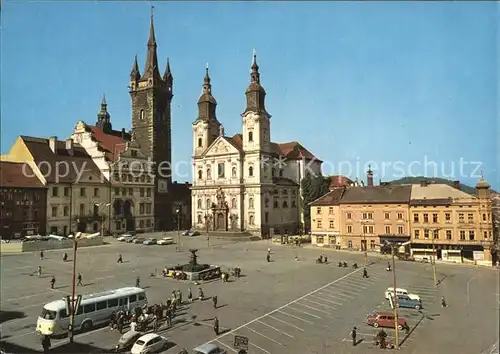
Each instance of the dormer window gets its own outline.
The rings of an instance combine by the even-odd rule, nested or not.
[[[253,142],[253,132],[249,132],[248,135],[248,140],[249,142]]]
[[[140,111],[140,120],[144,120],[144,111],[142,108]]]
[[[198,146],[199,148],[202,147],[203,143],[202,145],[202,138],[198,138]]]

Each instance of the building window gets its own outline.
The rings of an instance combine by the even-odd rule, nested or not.
[[[403,220],[403,213],[397,213],[397,219],[399,220]]]
[[[429,221],[428,215],[429,214],[425,213],[423,215],[423,221],[424,223],[428,223]]]
[[[403,235],[404,233],[404,227],[400,225],[399,227],[398,225],[398,233],[399,235]]]
[[[329,222],[329,227],[330,229],[334,229],[334,222],[335,221],[331,220]]]
[[[81,197],[85,197],[86,195],[86,189],[84,188],[80,188],[80,195]]]
[[[253,177],[253,168],[254,167],[250,166],[248,172],[249,176],[252,177]]]
[[[140,203],[139,206],[139,214],[145,214],[145,203]]]
[[[203,215],[199,214],[197,216],[197,222],[198,224],[202,224],[202,216]]]
[[[64,206],[63,209],[63,215],[65,216],[69,216],[69,208],[68,206]]]
[[[201,180],[203,176],[202,170],[198,170],[198,179]]]
[[[249,223],[250,225],[254,225],[255,222],[254,217],[255,216],[251,215],[249,217]]]
[[[389,212],[385,212],[384,214],[384,218],[387,220],[391,219],[390,218],[390,213]]]
[[[484,239],[488,239],[488,232],[486,231],[484,231]]]
[[[317,207],[316,209],[316,213],[317,215],[321,214],[321,207]]]
[[[317,227],[318,229],[322,228],[322,222],[323,221],[319,220],[317,222]]]
[[[140,191],[140,197],[144,197],[145,193],[144,187],[143,189],[141,186]]]
[[[425,229],[427,230],[424,230],[424,238],[427,239],[429,238],[429,230]]]
[[[447,240],[451,240],[452,238],[452,230],[446,230],[446,238]]]
[[[151,226],[151,221],[149,218],[146,222],[146,226],[149,227]]]
[[[269,206],[269,200],[267,197],[265,200],[265,204],[264,202],[266,208],[270,207]]]
[[[288,208],[288,205],[287,201],[283,201],[283,208]]]
[[[52,190],[52,196],[54,197],[58,197],[58,187],[53,187]]]
[[[474,240],[475,238],[475,232],[471,230],[470,232],[469,230],[469,240]]]
[[[70,188],[68,187],[64,187],[64,196],[67,197],[69,196],[70,192]]]
[[[225,172],[225,164],[223,163],[218,163],[218,178],[224,178]]]
[[[374,234],[374,226],[370,225],[368,228],[368,230],[370,234]]]
[[[460,240],[465,240],[465,237],[466,235],[464,230],[460,230]]]
[[[146,195],[147,197],[151,197],[151,188],[147,188],[146,191]]]
[[[279,205],[278,201],[275,200],[273,204],[274,208],[279,208]]]
[[[211,206],[211,201],[212,200],[208,199],[206,201],[206,207],[208,210]]]
[[[474,223],[474,217],[472,213],[469,213],[468,216],[468,223]]]
[[[459,223],[464,223],[465,219],[464,215],[463,213],[459,213]]]
[[[385,228],[385,232],[388,236],[391,232],[391,227],[388,225],[386,225]]]
[[[353,244],[351,240],[349,240],[348,243],[348,248],[352,248],[353,246]]]
[[[450,223],[451,221],[451,214],[449,213],[445,213],[445,221],[446,223]]]
[[[207,169],[206,175],[206,179],[209,180],[211,179],[211,170],[209,166]]]
[[[140,119],[143,120],[144,118],[144,111],[142,108],[140,111]]]
[[[438,215],[437,213],[433,213],[433,223],[438,223]]]
[[[236,167],[232,167],[232,177],[235,178],[237,177],[237,172]]]
[[[200,209],[202,208],[202,201],[203,200],[199,199],[197,201],[197,208]]]
[[[319,244],[324,244],[324,236],[316,236],[316,243]]]
[[[352,216],[351,212],[347,212],[346,215],[346,219],[351,219],[352,217]]]
[[[237,203],[236,198],[232,198],[231,203],[231,208],[236,209],[237,207]]]
[[[420,234],[420,230],[414,230],[414,239],[419,239]]]
[[[198,146],[199,148],[203,146],[202,139],[203,138],[198,138]]]
[[[439,239],[439,230],[435,230],[434,229],[433,234],[434,239]]]
[[[80,216],[84,216],[85,214],[85,206],[82,202],[82,204],[80,204],[79,208]]]
[[[347,225],[347,231],[346,229],[347,233],[351,234],[352,232],[352,225]]]
[[[129,196],[133,196],[133,188],[129,188],[128,191]]]
[[[413,218],[415,223],[418,223],[419,221],[419,214],[413,214]]]
[[[118,220],[115,224],[116,230],[120,230],[121,228],[121,222],[119,221]]]
[[[93,210],[93,215],[95,216],[99,216],[99,205],[95,205],[94,203]]]
[[[296,201],[294,200],[292,200],[292,206],[291,204],[292,208],[296,208]]]
[[[329,207],[328,212],[329,215],[333,215],[333,207]]]
[[[52,217],[57,217],[58,212],[57,207],[58,206],[54,206],[50,209],[52,209],[51,213]]]
[[[485,213],[483,213],[482,216],[483,221],[487,221],[487,217]]]
[[[372,249],[372,250],[376,248],[376,244],[374,240],[370,240],[370,249]]]
[[[249,198],[249,209],[253,209],[254,207],[254,202],[253,198]]]
[[[118,196],[120,193],[120,189],[118,188],[114,188],[114,192],[115,196]]]
[[[141,229],[144,228],[144,220],[140,220],[139,224],[139,228]]]
[[[99,188],[94,188],[94,197],[99,197],[100,192],[99,194]]]
[[[250,131],[248,134],[248,140],[249,142],[253,142],[253,132]]]

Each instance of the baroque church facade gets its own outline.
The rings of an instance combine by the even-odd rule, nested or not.
[[[274,234],[296,233],[303,223],[303,214],[301,204],[300,181],[308,173],[320,174],[322,162],[296,141],[285,143],[274,143],[271,139],[271,116],[267,111],[265,103],[266,91],[261,84],[259,68],[255,54],[251,68],[250,83],[246,90],[246,107],[242,115],[242,132],[231,136],[226,136],[222,125],[216,115],[217,102],[212,94],[211,78],[207,67],[205,75],[202,94],[198,101],[198,117],[193,123],[193,181],[191,190],[192,216],[191,222],[194,228],[209,231],[248,232],[263,237],[270,237]]]

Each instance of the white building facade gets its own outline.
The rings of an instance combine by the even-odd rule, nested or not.
[[[317,159],[297,142],[278,144],[271,142],[271,116],[265,108],[265,91],[260,82],[259,68],[254,55],[251,74],[251,82],[246,91],[247,106],[242,115],[242,134],[236,134],[231,137],[224,135],[224,130],[216,115],[216,101],[212,95],[210,78],[207,68],[203,88],[203,92],[198,101],[199,114],[193,125],[193,182],[191,190],[192,206],[192,224],[194,228],[210,231],[228,231],[237,232],[246,231],[262,237],[270,237],[275,234],[297,233],[302,217],[299,182],[308,172],[321,173],[321,161]]]

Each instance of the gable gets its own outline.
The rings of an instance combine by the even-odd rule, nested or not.
[[[228,141],[226,137],[220,136],[209,146],[209,148],[203,153],[202,157],[211,156],[218,156],[232,154],[239,154],[239,150],[231,143]]]

